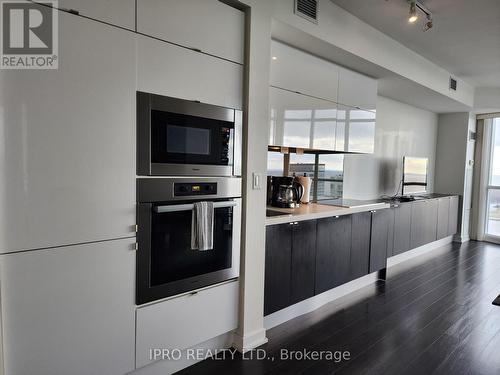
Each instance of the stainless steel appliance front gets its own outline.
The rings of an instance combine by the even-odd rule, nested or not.
[[[136,292],[136,303],[141,304],[179,294],[234,278],[239,276],[239,267],[241,224],[241,178],[207,178],[137,178],[137,210],[138,238]],[[213,249],[204,251],[192,250],[190,244],[193,206],[195,201],[210,201],[214,203]]]
[[[174,98],[141,92],[137,92],[137,174],[144,176],[158,175],[173,176],[241,176],[242,138],[242,112],[238,110]]]

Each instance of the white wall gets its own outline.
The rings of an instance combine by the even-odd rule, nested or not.
[[[438,137],[436,149],[437,153],[435,187],[438,192],[457,194],[461,196],[461,203],[459,221],[459,232],[455,239],[463,242],[469,240],[469,220],[470,220],[473,173],[472,165],[469,164],[469,160],[473,160],[474,156],[474,152],[475,142],[468,140],[469,131],[474,131],[476,128],[475,116],[467,112],[439,114]]]
[[[438,118],[437,114],[408,105],[394,100],[379,96],[377,102],[377,121],[375,139],[375,152],[371,155],[346,155],[344,159],[344,197],[355,199],[370,199],[377,198],[383,195],[393,195],[397,192],[402,176],[402,156],[425,157],[429,159],[429,192],[434,191],[434,168],[436,156],[436,149]]]

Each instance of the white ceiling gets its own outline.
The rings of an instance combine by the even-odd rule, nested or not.
[[[331,0],[331,1],[382,32],[473,85],[480,87],[500,87],[500,0],[428,0],[420,1],[433,13],[434,27],[426,32],[422,32],[423,16],[414,24],[409,24],[407,20],[409,6],[406,0]]]

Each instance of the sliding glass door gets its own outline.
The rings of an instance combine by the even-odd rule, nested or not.
[[[486,165],[488,169],[488,179],[485,196],[486,200],[484,230],[485,239],[496,242],[500,242],[500,118],[485,119],[485,134],[488,140],[487,145],[487,154],[489,159]]]

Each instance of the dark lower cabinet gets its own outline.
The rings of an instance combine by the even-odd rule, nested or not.
[[[291,276],[292,244],[292,225],[288,224],[271,225],[266,227],[265,284],[264,315],[267,315],[286,307],[290,305],[291,295]]]
[[[451,198],[450,196],[449,206],[449,210],[448,231],[448,235],[453,235],[457,233],[458,229],[458,225],[459,205],[459,197],[457,196],[452,196]]]
[[[351,251],[349,273],[349,280],[353,280],[360,277],[367,275],[369,271],[370,242],[371,230],[371,212],[364,212],[362,213],[357,213],[352,215],[352,226]]]
[[[317,221],[315,220],[304,221],[298,222],[291,226],[292,230],[291,259],[291,289],[290,296],[292,304],[303,300],[313,296],[315,292],[316,244],[317,233],[316,235]]]
[[[321,219],[317,220],[316,274],[315,293],[318,294],[333,288],[350,280],[350,272],[351,232],[351,215]]]
[[[412,207],[412,203],[402,203],[393,208],[394,212],[394,232],[393,247],[393,251],[392,255],[397,255],[407,251],[411,249],[410,242],[411,219]]]
[[[429,199],[413,202],[412,204],[410,240],[410,247],[413,249],[434,241],[437,239],[437,232],[436,228],[437,224],[437,219],[438,203],[436,199]]]
[[[448,236],[449,226],[450,202],[450,197],[445,197],[437,199],[438,210],[437,208],[437,239],[441,239]]]
[[[387,249],[387,257],[390,257],[394,255],[394,228],[395,216],[396,208],[392,207],[391,208],[386,210],[389,212],[388,232]]]
[[[382,269],[386,268],[387,260],[388,239],[390,219],[392,215],[390,209],[383,209],[385,210],[372,211],[371,224],[371,238],[370,245],[369,268],[369,273],[375,272]]]

